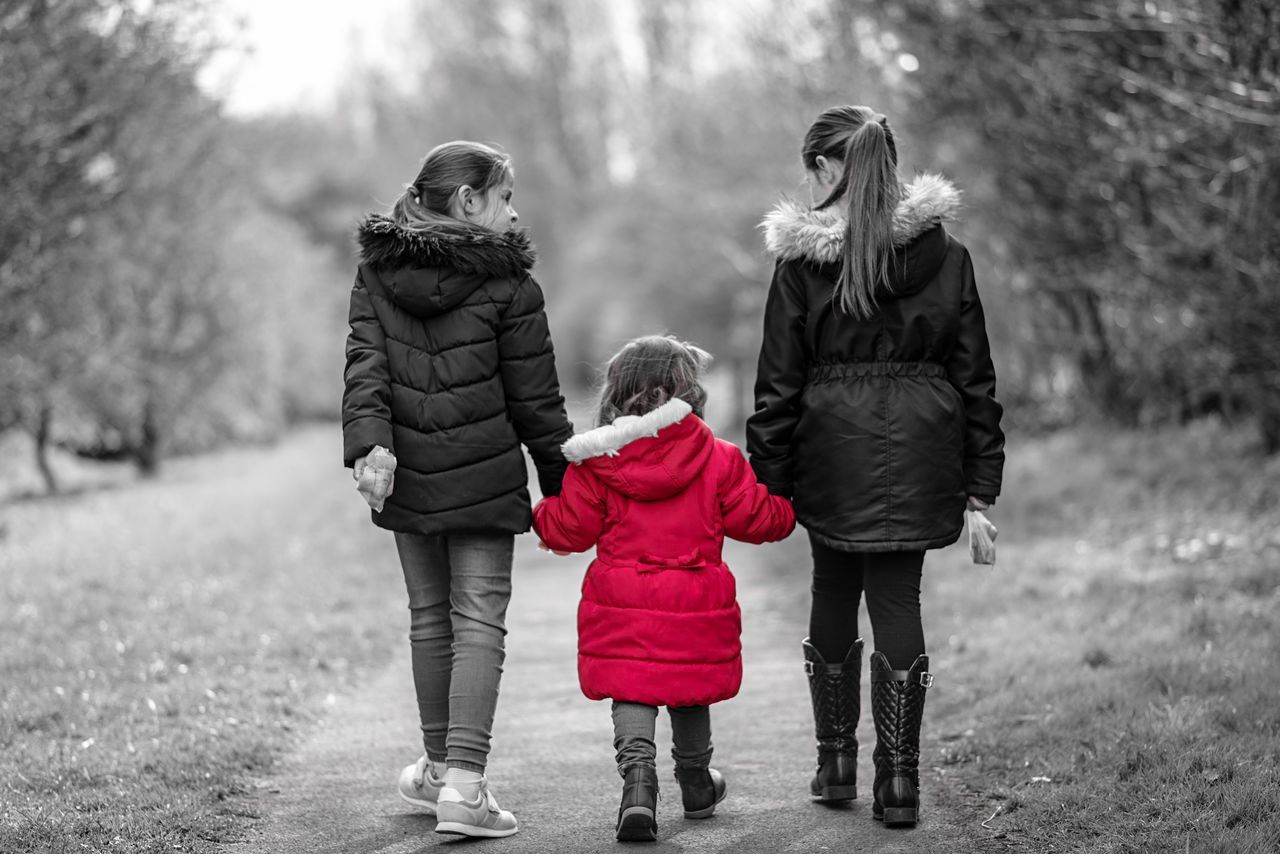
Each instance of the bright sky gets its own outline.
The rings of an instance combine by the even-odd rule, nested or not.
[[[217,0],[224,11],[222,23],[239,49],[227,51],[207,68],[201,83],[211,92],[224,97],[229,112],[239,115],[255,115],[268,112],[322,108],[332,100],[344,76],[358,63],[376,64],[397,37],[396,23],[411,0]]]
[[[214,0],[225,41],[237,47],[224,51],[202,74],[202,86],[225,101],[229,113],[246,116],[282,111],[322,110],[332,105],[344,80],[357,68],[385,66],[411,48],[404,23],[414,0]],[[704,48],[702,62],[715,66],[731,52],[735,22],[757,5],[747,0],[729,4],[706,0],[694,7],[724,36]],[[607,0],[624,64],[635,67],[643,60],[636,30],[638,8],[646,0]]]

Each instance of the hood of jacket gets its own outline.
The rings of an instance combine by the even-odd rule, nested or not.
[[[447,312],[463,301],[489,279],[525,276],[537,260],[535,250],[526,231],[503,233],[468,226],[407,229],[382,214],[372,214],[359,225],[357,235],[360,251],[360,263],[378,272],[392,300],[403,309],[418,317],[427,317]]]
[[[890,271],[892,283],[887,296],[903,296],[917,291],[930,281],[945,258],[948,238],[940,223],[954,218],[961,205],[960,191],[948,180],[937,174],[924,173],[905,185],[893,218],[893,239],[896,261]],[[779,260],[802,259],[821,264],[841,264],[847,217],[837,206],[815,210],[785,199],[768,213],[761,224],[767,250]]]
[[[608,486],[633,499],[651,501],[668,498],[684,490],[710,461],[714,448],[714,435],[708,426],[692,412],[692,406],[676,397],[643,416],[620,416],[613,423],[574,436],[561,446],[565,458],[574,464],[585,465]]]

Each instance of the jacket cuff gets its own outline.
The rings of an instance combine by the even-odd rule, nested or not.
[[[771,494],[790,499],[793,493],[793,482],[790,476],[788,463],[768,462],[753,458],[749,461],[758,482],[764,485]]]
[[[537,474],[540,490],[543,497],[558,496],[561,491],[564,474],[568,464],[551,469],[537,468]]]
[[[977,481],[967,480],[965,486],[966,495],[988,501],[988,503],[994,502],[995,498],[1000,494],[1001,490],[999,484],[993,484],[989,481]]]
[[[348,467],[352,467],[355,460],[364,457],[376,446],[383,446],[394,453],[391,424],[386,420],[377,416],[361,416],[343,425],[344,449],[344,464]]]

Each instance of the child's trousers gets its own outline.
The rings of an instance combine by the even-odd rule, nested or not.
[[[627,769],[635,765],[655,767],[656,755],[655,735],[657,707],[643,704],[616,701],[611,705],[615,736],[614,743],[619,774],[625,777]],[[686,707],[668,707],[672,728],[672,757],[678,767],[693,768],[708,768],[713,749],[711,739],[709,706],[690,706]]]
[[[484,773],[504,659],[505,617],[511,593],[511,575],[514,541],[512,535],[454,534],[430,537],[396,532],[395,537],[409,596],[412,666],[425,750],[430,759],[453,767]]]

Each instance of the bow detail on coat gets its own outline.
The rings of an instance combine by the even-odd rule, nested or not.
[[[676,557],[665,557],[647,553],[640,557],[636,567],[640,572],[654,572],[668,570],[693,570],[702,569],[706,563],[706,559],[697,548],[687,553]]]

